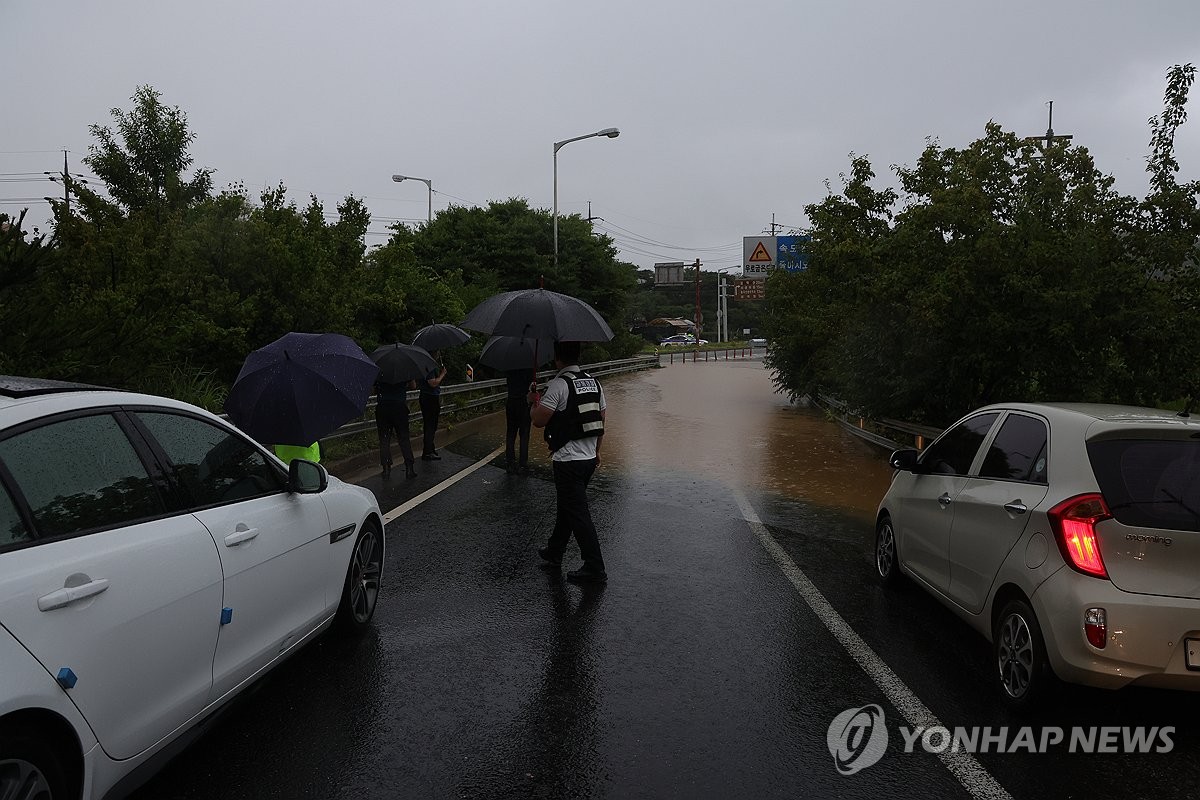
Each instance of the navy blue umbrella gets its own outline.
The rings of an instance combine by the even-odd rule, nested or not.
[[[338,429],[347,422],[363,414],[379,369],[351,338],[338,334],[316,334],[292,332],[249,354],[226,400],[225,409],[233,423],[261,443],[307,446]]]
[[[371,355],[371,359],[380,369],[379,379],[386,383],[405,383],[410,380],[422,380],[432,371],[436,371],[439,367],[437,361],[422,347],[400,343],[378,347]]]

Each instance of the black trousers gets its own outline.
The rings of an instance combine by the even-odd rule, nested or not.
[[[422,455],[429,455],[437,452],[434,441],[440,414],[440,396],[423,393],[419,395],[419,406],[422,414],[423,428],[423,446]]]
[[[406,403],[395,405],[377,405],[376,410],[376,422],[379,441],[381,466],[390,467],[393,463],[391,455],[391,438],[394,432],[399,442],[405,465],[414,464],[414,457],[411,445],[411,436],[409,428],[409,410]]]
[[[529,406],[524,398],[509,398],[506,403],[506,418],[507,422],[506,439],[506,462],[508,466],[514,465],[516,439],[520,438],[520,449],[518,466],[523,467],[527,466],[531,422]]]
[[[587,486],[597,467],[596,459],[571,461],[553,461],[553,468],[557,498],[557,510],[555,526],[547,546],[552,554],[562,555],[573,533],[580,550],[585,566],[602,572],[605,568],[597,535],[591,516],[586,492]]]

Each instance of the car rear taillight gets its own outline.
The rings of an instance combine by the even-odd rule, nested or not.
[[[1094,607],[1085,610],[1084,621],[1085,634],[1090,644],[1094,647],[1101,649],[1105,648],[1107,637],[1106,614],[1105,608]]]
[[[1102,495],[1098,493],[1091,493],[1070,498],[1050,509],[1047,513],[1059,547],[1068,565],[1084,574],[1104,578],[1108,577],[1101,555],[1095,529],[1096,524],[1112,517]]]

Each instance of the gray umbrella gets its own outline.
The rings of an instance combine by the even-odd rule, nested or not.
[[[402,383],[412,380],[419,380],[425,378],[431,370],[436,372],[439,368],[437,363],[427,351],[417,346],[398,343],[379,347],[371,354],[371,358],[379,368],[379,381],[387,383]]]
[[[535,338],[544,340],[592,342],[613,340],[613,331],[596,310],[585,302],[570,296],[542,289],[529,289],[502,293],[485,300],[470,311],[460,326],[488,334]]]
[[[470,339],[469,333],[454,325],[441,323],[435,323],[420,329],[414,337],[412,344],[431,352],[461,345]]]
[[[480,363],[498,370],[506,370],[533,368],[546,364],[553,359],[553,341],[509,336],[492,336],[483,347],[479,359]]]

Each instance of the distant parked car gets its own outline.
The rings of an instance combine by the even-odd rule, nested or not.
[[[1054,679],[1112,689],[1130,684],[1200,691],[1200,425],[1200,417],[1149,408],[1074,404],[1013,404],[986,406],[959,420],[922,452],[900,449],[890,457],[896,475],[878,510],[875,545],[876,573],[888,585],[904,573],[993,642],[992,674],[1009,702],[1025,706],[1044,696]]]
[[[661,346],[697,346],[695,345],[703,346],[709,344],[708,340],[701,339],[697,342],[696,337],[691,334],[679,334],[665,338],[659,342]]]
[[[766,347],[768,343],[765,338],[752,338],[749,343],[751,347]]]
[[[378,596],[385,547],[380,509],[370,491],[332,478],[320,464],[296,458],[286,468],[270,451],[218,417],[177,400],[71,384],[0,376],[0,796],[57,800],[123,796],[173,751],[171,745],[332,623],[353,630],[369,626]]]

